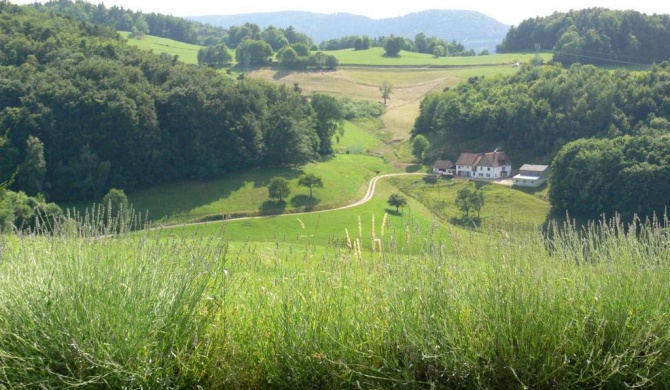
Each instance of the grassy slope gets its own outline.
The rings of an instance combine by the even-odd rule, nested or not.
[[[202,181],[182,181],[153,187],[128,194],[130,202],[140,211],[148,210],[152,220],[158,220],[167,215],[170,222],[194,220],[225,214],[245,214],[249,215],[287,211],[330,208],[348,204],[363,197],[367,188],[368,181],[379,172],[384,173],[396,171],[384,158],[376,155],[385,148],[375,136],[351,123],[346,123],[345,133],[340,143],[335,144],[335,148],[349,153],[338,154],[321,162],[309,164],[298,169],[289,169],[270,168],[228,175],[214,180]],[[284,206],[270,201],[268,197],[267,185],[273,176],[282,176],[292,180],[291,194]],[[324,188],[314,188],[314,199],[308,199],[309,192],[307,188],[297,186],[297,177],[303,173],[313,173],[323,178]]]
[[[388,81],[394,87],[385,113],[380,119],[345,124],[345,135],[336,146],[337,155],[322,162],[310,164],[300,169],[266,169],[225,176],[218,179],[204,182],[186,181],[159,186],[129,194],[130,200],[138,211],[148,211],[151,219],[165,221],[169,223],[220,218],[224,215],[252,215],[319,210],[348,204],[362,197],[368,180],[378,172],[403,171],[407,164],[413,163],[408,140],[422,98],[427,94],[455,86],[463,80],[473,76],[494,77],[501,74],[511,74],[516,71],[511,63],[530,61],[535,54],[512,54],[471,57],[434,58],[430,55],[403,52],[396,58],[384,57],[381,47],[363,51],[343,50],[330,52],[338,57],[342,66],[337,72],[292,72],[267,68],[253,71],[251,76],[291,85],[298,83],[305,93],[321,92],[333,95],[380,101],[379,85]],[[262,222],[248,221],[228,233],[241,240],[256,235],[260,241],[271,240],[279,232],[292,232],[288,236],[300,237],[294,217],[289,216],[291,223],[281,218],[273,218]],[[194,63],[198,47],[160,38],[148,36],[139,41],[131,39],[130,43],[152,50],[180,56],[182,60]],[[415,203],[422,202],[444,221],[454,217],[454,213],[445,213],[435,207],[435,195],[430,188],[413,188],[405,182],[394,180],[389,183],[404,183],[400,188],[409,196],[417,192]],[[292,193],[285,204],[270,201],[267,196],[267,184],[273,176],[285,176],[293,182]],[[337,231],[341,237],[342,227],[357,220],[357,211],[342,211],[342,216],[321,224],[322,237],[331,237]],[[297,177],[304,172],[315,173],[324,179],[324,188],[316,188],[314,199],[309,199],[307,189],[297,187]],[[542,220],[546,217],[546,203],[521,208],[538,215],[537,219]],[[367,206],[379,211],[384,209],[385,201],[382,195]],[[306,215],[307,225],[317,221]],[[496,202],[490,201],[486,207],[492,207]]]
[[[190,64],[197,64],[197,54],[201,46],[184,43],[165,38],[148,35],[143,36],[141,39],[133,38],[128,38],[131,32],[119,32],[121,36],[127,39],[129,44],[144,50],[149,50],[158,53],[165,53],[171,56],[178,56],[180,61]]]

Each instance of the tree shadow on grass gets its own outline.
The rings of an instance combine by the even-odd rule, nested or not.
[[[398,216],[402,216],[402,214],[403,214],[401,210],[397,210],[397,211],[394,209],[385,208],[385,212],[389,214],[389,215]]]
[[[466,228],[473,229],[478,229],[481,225],[482,221],[480,217],[472,216],[463,216],[461,217],[453,217],[449,219],[450,223]]]
[[[413,164],[405,167],[405,172],[410,173],[420,172],[423,168],[424,167],[420,164]]]
[[[318,198],[314,197],[311,198],[307,195],[300,194],[302,195],[297,195],[293,197],[290,201],[291,205],[296,208],[305,211],[312,211],[315,205],[319,203],[320,201]]]
[[[280,214],[284,212],[287,204],[286,201],[281,201],[267,200],[262,203],[262,204],[259,210],[259,215],[269,215]]]

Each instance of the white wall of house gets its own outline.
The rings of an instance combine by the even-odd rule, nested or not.
[[[478,166],[474,171],[471,166],[463,166],[462,172],[468,172],[471,174],[469,176],[478,179],[500,179],[505,177],[509,177],[511,170],[511,165],[504,165],[506,166],[494,167],[490,167]],[[463,174],[462,176],[468,176],[467,174]]]
[[[513,181],[513,185],[517,186],[532,187],[538,187],[545,183],[547,179],[546,177],[533,176],[519,175],[514,176]]]

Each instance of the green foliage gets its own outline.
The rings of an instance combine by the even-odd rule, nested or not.
[[[587,219],[600,219],[604,214],[607,218],[618,214],[627,221],[636,216],[642,219],[655,217],[662,218],[667,215],[667,209],[670,204],[670,185],[666,179],[670,173],[670,135],[659,137],[642,136],[634,137],[620,137],[608,140],[585,139],[572,142],[564,146],[553,161],[551,183],[549,197],[554,213],[559,215],[567,213],[572,217]]]
[[[405,40],[403,37],[395,36],[390,36],[384,41],[384,45],[385,55],[391,57],[395,57],[399,55],[400,51],[405,48]]]
[[[350,35],[348,36],[344,36],[338,39],[332,39],[323,41],[319,46],[321,50],[329,50],[327,51],[346,49],[365,50],[371,48],[372,41],[370,37],[366,35],[361,36],[357,35]]]
[[[311,97],[311,105],[316,115],[316,131],[319,137],[319,153],[324,155],[333,153],[332,141],[333,137],[337,137],[337,142],[344,133],[344,127],[342,126],[343,116],[341,105],[337,99],[331,96],[323,94],[313,94]]]
[[[9,230],[15,229],[20,231],[25,230],[32,230],[47,231],[53,228],[54,224],[63,216],[62,210],[54,203],[47,203],[42,196],[30,197],[21,191],[17,192],[4,190],[0,195],[0,231],[5,232]]]
[[[380,103],[371,101],[369,100],[355,99],[348,97],[340,98],[340,104],[344,119],[348,120],[380,117],[384,113],[383,107]]]
[[[129,210],[129,204],[128,199],[124,191],[121,189],[112,188],[103,198],[101,203],[103,207],[107,208],[108,212],[113,216],[115,216],[118,214]]]
[[[479,213],[484,204],[483,192],[468,187],[464,187],[458,191],[455,201],[455,205],[464,213],[466,217],[468,216],[470,211],[473,210],[477,211],[479,218]]]
[[[279,202],[283,202],[284,198],[288,197],[291,191],[290,186],[290,182],[286,178],[280,177],[273,177],[270,181],[268,188],[269,197],[272,199],[278,199]]]
[[[562,63],[566,66],[576,62],[595,64],[644,63],[649,64],[666,60],[670,57],[670,49],[666,43],[670,40],[670,21],[666,15],[645,15],[633,10],[621,11],[602,8],[590,8],[581,10],[572,10],[566,13],[555,13],[545,17],[528,19],[511,28],[501,44],[495,50],[500,53],[507,52],[536,51],[536,44],[543,50],[553,50],[554,60]]]
[[[46,162],[44,156],[44,144],[36,137],[28,136],[25,157],[23,162],[20,166],[20,175],[18,175],[17,184],[18,188],[24,191],[29,195],[34,196],[42,192],[44,187],[44,182],[46,171]]]
[[[30,6],[39,10],[75,20],[84,23],[95,23],[99,25],[111,26],[115,30],[131,32],[133,37],[141,38],[144,34],[148,34],[190,44],[204,44],[207,39],[213,37],[222,38],[226,36],[226,30],[222,28],[185,19],[185,18],[155,13],[144,13],[116,6],[107,7],[103,4],[97,4],[81,1],[62,0],[47,2],[43,4],[34,3]]]
[[[391,94],[393,91],[393,85],[387,82],[384,82],[379,88],[380,93],[385,105],[387,104],[387,99],[389,99]]]
[[[0,120],[0,132],[12,128],[0,160],[0,168],[6,173],[24,164],[28,173],[15,185],[31,194],[42,191],[47,198],[60,202],[87,200],[98,201],[111,188],[135,189],[186,178],[201,179],[268,164],[299,165],[316,158],[319,144],[313,111],[308,100],[291,90],[266,82],[249,79],[235,81],[206,67],[187,67],[170,54],[155,55],[130,46],[109,28],[71,20],[37,11],[32,7],[8,6],[0,10],[0,29],[10,34],[0,35],[0,81]],[[25,153],[22,147],[31,136],[41,140],[46,171],[42,170],[38,152]],[[212,47],[225,48],[214,40]]]
[[[332,70],[336,69],[339,64],[337,57],[321,52],[321,51],[311,54],[310,49],[303,43],[299,43],[297,44],[283,47],[276,55],[282,65],[283,66],[289,69],[298,69],[302,70],[311,69],[318,69],[316,70],[327,69]]]
[[[426,96],[421,102],[420,113],[415,122],[413,134],[442,133],[449,141],[483,139],[502,144],[509,150],[522,151],[525,155],[538,161],[549,161],[565,143],[582,138],[605,138],[628,134],[662,134],[667,131],[662,121],[655,119],[667,117],[667,109],[664,103],[666,89],[670,87],[670,63],[662,63],[647,71],[630,72],[623,70],[610,71],[592,66],[575,64],[568,69],[557,66],[536,67],[526,64],[514,75],[489,78],[472,77],[455,88]]]
[[[237,47],[235,54],[235,58],[238,63],[246,65],[247,63],[251,65],[264,65],[268,63],[268,59],[272,57],[273,53],[272,47],[267,43],[261,40],[247,39],[240,43]]]
[[[0,182],[0,200],[2,199],[2,195],[4,192],[14,181],[18,172],[18,169],[15,169],[11,175],[7,180]],[[6,151],[2,150],[3,145],[4,145],[7,138],[7,134],[9,133],[9,128],[6,133],[4,135],[0,136],[0,149],[4,153],[0,156],[5,157]]]
[[[399,208],[403,207],[407,205],[407,199],[402,195],[398,193],[395,193],[391,194],[387,201],[387,203],[391,206],[396,208],[396,212],[398,212]]]
[[[308,187],[310,192],[309,198],[313,198],[313,188],[317,187],[322,189],[323,185],[322,178],[316,175],[311,173],[301,175],[298,179],[298,185],[301,186]]]
[[[424,152],[429,148],[429,142],[425,136],[420,134],[416,136],[412,142],[412,153],[419,161],[423,161]]]
[[[232,57],[224,43],[221,43],[203,48],[198,51],[198,64],[202,66],[210,66],[216,68],[221,68],[228,64],[232,61]]]

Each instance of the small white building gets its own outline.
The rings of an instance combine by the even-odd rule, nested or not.
[[[455,164],[450,160],[438,160],[434,163],[433,168],[433,173],[441,175],[445,175],[449,176],[454,175]]]
[[[495,150],[489,153],[462,153],[456,163],[456,176],[467,177],[474,179],[487,179],[491,180],[505,178],[510,176],[512,167],[511,162],[505,152]]]
[[[546,182],[550,174],[550,170],[549,166],[545,165],[524,164],[519,170],[519,173],[513,177],[513,185],[517,186],[534,187],[538,187]]]

